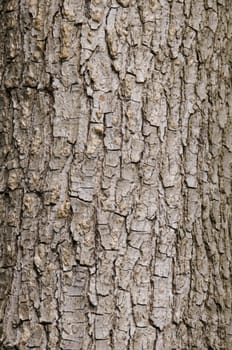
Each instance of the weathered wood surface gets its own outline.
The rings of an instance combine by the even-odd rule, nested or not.
[[[0,83],[0,140],[1,144],[0,205],[0,305],[1,349],[82,350],[175,350],[197,349],[232,350],[231,210],[231,166],[232,162],[231,111],[232,98],[230,83],[232,9],[230,0],[111,0],[62,0],[1,0],[0,5]]]

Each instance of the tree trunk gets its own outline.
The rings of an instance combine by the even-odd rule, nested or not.
[[[230,223],[231,167],[232,162],[230,65],[231,61],[231,2],[227,0],[101,0],[7,0],[0,2],[1,29],[0,36],[1,165],[0,192],[1,223],[0,246],[0,301],[1,349],[82,350],[172,350],[200,349],[232,350],[232,276],[231,262],[232,256]]]

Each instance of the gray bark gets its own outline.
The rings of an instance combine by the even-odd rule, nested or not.
[[[1,349],[82,350],[175,350],[197,349],[232,350],[232,345],[231,208],[231,166],[232,162],[230,65],[231,61],[231,0],[111,0],[61,0],[1,0],[0,5],[0,102],[1,162],[0,187],[0,303]]]

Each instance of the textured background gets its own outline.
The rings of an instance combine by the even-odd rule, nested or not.
[[[232,350],[232,301],[230,209],[232,148],[231,111],[232,97],[230,83],[232,9],[230,0],[122,0],[118,1],[92,0],[0,0],[0,141],[1,145],[0,202],[0,303],[1,349],[82,350]]]

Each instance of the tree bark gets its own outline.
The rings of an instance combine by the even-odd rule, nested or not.
[[[232,260],[231,204],[232,96],[230,82],[232,9],[230,0],[111,0],[28,0],[1,0],[0,5],[0,56],[1,105],[0,120],[1,143],[0,206],[1,210],[0,257],[0,303],[1,349],[82,350],[184,350],[189,349],[210,350],[232,350]]]

